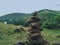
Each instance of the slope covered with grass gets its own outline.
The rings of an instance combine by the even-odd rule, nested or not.
[[[0,45],[10,45],[14,43],[15,42],[21,41],[25,41],[26,40],[25,35],[26,37],[25,33],[26,34],[25,32],[18,33],[14,33],[14,29],[18,28],[17,27],[16,25],[13,25],[0,23]]]
[[[11,45],[16,42],[23,41],[21,42],[28,41],[27,38],[28,34],[26,32],[14,33],[14,29],[18,28],[17,27],[17,25],[6,24],[0,23],[0,45]],[[49,43],[52,43],[50,44],[55,43],[60,43],[60,38],[56,38],[56,36],[60,36],[60,30],[56,30],[44,29],[42,32],[42,34],[44,38],[45,39],[49,41]],[[27,28],[24,27],[25,31]]]

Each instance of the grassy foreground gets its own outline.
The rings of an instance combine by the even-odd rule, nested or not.
[[[15,29],[19,26],[8,24],[6,24],[0,23],[0,45],[11,45],[16,42],[22,41],[26,41],[27,39],[28,34],[26,32],[14,33],[14,29]],[[60,30],[56,30],[44,29],[44,31],[42,31],[42,36],[43,34],[44,39],[48,40],[50,44],[51,42],[51,44],[54,43],[60,43],[60,38],[56,38],[56,36],[60,36]]]

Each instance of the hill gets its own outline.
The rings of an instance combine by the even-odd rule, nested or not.
[[[53,10],[43,9],[44,10],[37,11],[39,16],[40,16],[41,20],[41,21],[43,24],[42,23],[43,27],[51,29],[49,28],[53,29],[51,28],[55,29],[53,28],[60,28],[60,11]],[[33,13],[29,14],[19,13],[11,13],[13,14],[8,14],[0,17],[0,22],[7,22],[9,24],[22,25],[27,26],[27,24],[26,19],[27,21],[29,17],[30,18],[32,14]]]
[[[14,24],[18,25],[20,21],[20,25],[22,23],[21,19],[22,21],[24,17],[25,18],[27,15],[28,17],[28,14],[20,13],[10,13],[12,14],[8,14],[0,17],[0,22],[6,22],[10,24]]]
[[[29,41],[27,40],[28,34],[26,32],[14,33],[14,31],[18,26],[17,25],[13,25],[9,24],[0,23],[0,45],[11,45],[16,42],[20,42]],[[49,43],[53,44],[54,43],[60,43],[60,38],[57,38],[57,36],[60,36],[60,30],[56,30],[44,29],[42,32],[42,34],[45,40],[46,39],[47,39]],[[27,28],[28,27],[24,27],[25,31]]]
[[[43,21],[43,26],[50,29],[51,28],[60,28],[60,22],[59,24],[60,20],[60,17],[59,19],[60,15],[60,12],[59,11],[51,10],[43,9],[45,10],[42,10],[38,11],[38,15],[40,15],[40,16]]]

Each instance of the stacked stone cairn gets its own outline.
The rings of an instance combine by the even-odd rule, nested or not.
[[[46,45],[43,38],[41,34],[41,31],[43,31],[42,26],[41,27],[40,20],[42,20],[38,17],[37,12],[34,12],[33,15],[30,20],[28,20],[29,27],[28,31],[29,33],[28,32],[29,36],[28,38],[30,45]]]

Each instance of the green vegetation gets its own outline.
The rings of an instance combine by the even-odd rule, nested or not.
[[[45,9],[43,10],[37,11],[39,16],[40,16],[41,20],[41,22],[43,22],[42,26],[43,24],[43,27],[50,29],[53,29],[60,28],[60,11],[51,10]],[[0,17],[0,22],[6,22],[10,24],[20,25],[27,26],[27,21],[26,23],[27,19],[29,19],[31,17],[32,13],[30,14],[18,13],[11,13],[13,14],[8,14],[4,16]]]
[[[28,41],[27,38],[28,34],[27,36],[27,33],[22,31],[21,33],[14,33],[14,29],[15,29],[19,26],[15,25],[7,24],[0,23],[0,45],[11,45],[16,42],[23,41]],[[60,30],[56,30],[44,29],[44,31],[42,31],[42,34],[45,40],[46,38],[51,44],[54,43],[60,43],[60,38],[56,38],[56,36],[60,36]],[[27,29],[26,27],[25,30]]]
[[[27,26],[27,20],[31,17],[32,13],[31,14],[17,13],[11,13],[13,14],[8,14],[0,17],[0,22],[7,22],[7,24],[0,23],[0,45],[11,45],[16,42],[23,41],[28,41],[27,38],[28,34],[27,33],[23,31],[19,33],[14,33],[14,30],[19,27],[17,26],[19,25]],[[43,32],[42,30],[42,34],[45,40],[46,38],[51,44],[56,43],[60,43],[60,38],[57,38],[57,36],[60,36],[60,11],[51,10],[45,9],[43,10],[37,11],[39,16],[40,16],[42,25],[44,28]],[[25,30],[28,28],[24,27]],[[14,25],[13,26],[13,24],[14,24]],[[22,26],[20,26],[20,27],[21,27]],[[47,29],[46,30],[46,28],[47,28]]]
[[[7,24],[0,23],[0,45],[11,45],[16,42],[21,41],[25,41],[26,39],[26,35],[27,37],[26,32],[16,33],[14,33],[14,30],[19,26]]]
[[[60,38],[57,38],[57,36],[60,36],[60,30],[54,30],[48,29],[44,29],[44,32],[43,30],[42,34],[45,40],[46,38],[50,44],[52,44],[56,43],[60,44]]]

